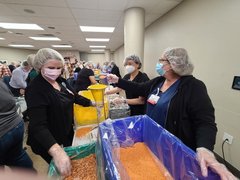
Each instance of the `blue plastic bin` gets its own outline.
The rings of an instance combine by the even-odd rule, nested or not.
[[[175,180],[206,179],[217,180],[221,178],[209,169],[208,177],[206,178],[201,175],[200,167],[196,158],[196,153],[185,145],[177,138],[159,125],[146,115],[141,116],[135,116],[109,121],[102,122],[99,126],[99,136],[97,144],[98,148],[98,157],[101,157],[102,161],[100,165],[102,169],[98,172],[105,174],[101,174],[102,179],[108,179],[115,180],[123,178],[121,179],[127,179],[127,175],[119,160],[117,156],[113,151],[113,147],[122,147],[131,146],[137,142],[144,142],[150,149],[159,159],[163,164]]]

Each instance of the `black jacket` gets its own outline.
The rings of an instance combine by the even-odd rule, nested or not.
[[[181,78],[179,86],[176,93],[172,99],[171,99],[166,119],[166,124],[165,128],[170,132],[176,136],[181,140],[188,146],[194,150],[198,147],[204,147],[210,150],[213,150],[217,131],[217,128],[215,123],[214,108],[210,99],[207,93],[207,89],[203,82],[197,79],[192,76],[183,76]],[[141,96],[147,97],[156,87],[159,83],[164,81],[166,79],[163,77],[157,77],[145,83],[138,84],[120,79],[117,86],[126,90],[134,92]]]
[[[129,105],[131,112],[131,116],[145,114],[145,105]],[[147,75],[148,74],[142,73],[140,70],[136,77],[131,81],[133,82],[140,83],[144,82],[149,81],[149,79]],[[139,96],[132,92],[126,91],[125,90],[126,96],[127,99],[131,99],[138,98]],[[130,74],[127,74],[122,78],[128,81],[130,80]]]
[[[120,72],[118,66],[114,65],[111,70],[111,73],[114,74],[120,78],[121,78]]]
[[[65,117],[73,117],[73,114],[66,114],[68,113],[72,113],[74,112],[66,111],[63,107],[59,97],[56,91],[51,84],[44,79],[40,73],[31,83],[26,90],[26,99],[28,110],[27,109],[30,120],[29,123],[29,133],[27,142],[31,147],[33,151],[38,154],[46,153],[53,144],[57,143],[61,145],[67,146],[71,145],[71,141],[73,137],[73,118],[69,119]],[[73,95],[69,93],[68,96],[73,100],[71,101],[84,106],[88,106],[92,103],[90,100],[76,94]],[[65,79],[59,77],[56,81],[66,87],[73,92],[75,91],[69,86]],[[68,108],[71,109],[72,107]]]

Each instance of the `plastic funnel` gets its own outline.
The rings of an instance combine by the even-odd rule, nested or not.
[[[104,101],[104,92],[107,86],[103,84],[93,84],[95,85],[90,85],[88,88],[91,92],[96,103],[99,104],[97,103],[102,103],[103,105]]]

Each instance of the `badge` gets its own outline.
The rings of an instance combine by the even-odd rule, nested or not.
[[[158,101],[160,97],[154,94],[153,94],[148,98],[147,102],[148,102],[153,105],[157,104]]]

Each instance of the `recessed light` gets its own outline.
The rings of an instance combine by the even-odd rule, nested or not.
[[[7,46],[14,47],[35,47],[33,45],[29,45],[19,44],[10,44]]]
[[[102,52],[106,50],[102,49],[93,49],[90,51],[95,52]]]
[[[16,23],[0,23],[0,27],[7,29],[15,29],[30,30],[45,30],[36,24],[32,24]]]
[[[28,37],[34,40],[38,40],[47,41],[60,41],[62,40],[56,37]]]
[[[91,41],[100,42],[98,41],[103,42],[108,42],[109,40],[109,38],[86,38],[86,41]]]
[[[36,12],[30,9],[24,9],[24,13],[25,12],[32,14],[36,14],[34,13]]]
[[[93,48],[106,48],[106,46],[101,46],[91,45],[88,47]]]
[[[5,40],[5,38],[0,37],[0,40]]]
[[[114,31],[115,27],[105,27],[91,26],[80,26],[81,31],[84,32],[105,32],[112,33]]]
[[[73,46],[69,45],[52,45],[52,47],[59,48],[71,48]]]

